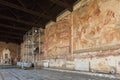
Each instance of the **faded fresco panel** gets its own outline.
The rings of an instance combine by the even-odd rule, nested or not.
[[[56,28],[57,26],[55,22],[54,24],[53,24],[49,26],[45,29],[45,48],[47,55],[47,57],[49,57],[53,56],[53,53],[55,53],[54,50],[56,46],[55,43],[56,45]]]
[[[84,49],[94,48],[108,46],[119,44],[120,44],[120,13],[120,4],[119,0],[90,0],[85,3],[87,4],[82,5],[79,9],[73,12],[73,43],[73,49],[74,51]]]
[[[47,26],[46,31],[46,42],[45,47],[47,55],[47,57],[54,58],[61,56],[65,56],[64,55],[69,53],[70,49],[70,44],[71,30],[71,16],[70,15],[65,17],[64,18],[57,22],[52,24],[53,25]]]

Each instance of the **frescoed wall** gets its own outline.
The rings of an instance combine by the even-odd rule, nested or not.
[[[63,59],[67,62],[65,64],[67,68],[79,70],[85,70],[90,71],[89,68],[92,70],[95,70],[100,69],[100,71],[107,72],[111,71],[111,67],[115,67],[115,65],[110,65],[108,64],[114,63],[117,58],[116,56],[119,56],[120,38],[120,10],[120,1],[118,0],[82,0],[77,6],[77,10],[75,7],[75,10],[67,16],[64,17],[60,20],[56,22],[52,23],[46,27],[46,35],[45,33],[46,39],[46,45],[45,49],[49,62],[51,68],[51,62],[53,66],[57,65],[56,62],[57,59],[62,58],[59,56],[63,56],[62,59]],[[104,63],[108,65],[102,65],[100,66],[99,67],[100,63]],[[109,62],[109,59],[108,61],[109,57],[115,58],[113,61],[111,58]],[[67,60],[66,57],[67,57],[71,58]],[[117,63],[120,61],[118,60],[116,63]],[[58,64],[62,62],[63,61],[59,62],[58,63]],[[99,66],[96,68],[95,66]],[[55,58],[56,60],[52,59]],[[71,60],[71,61],[68,60],[72,59]],[[96,62],[94,61],[95,59],[96,61]],[[72,53],[72,57],[71,55]]]
[[[55,22],[51,22],[46,25],[44,37],[45,41],[44,42],[44,52],[43,56],[44,56],[41,61],[41,63],[43,59],[43,66],[47,67],[64,68],[78,70],[92,71],[92,70],[104,72],[112,72],[110,71],[115,69],[116,73],[120,73],[120,59],[119,61],[120,53],[120,0],[82,0],[75,5],[74,4],[73,10],[72,12],[66,13],[67,11],[57,17],[57,21]]]
[[[73,16],[74,36],[74,50],[78,50],[85,49],[101,47],[107,46],[111,46],[120,44],[120,24],[119,26],[120,18],[120,13],[119,8],[120,10],[119,4],[119,0],[89,0],[89,1],[77,10],[73,12]]]
[[[67,16],[61,20],[56,22],[57,23],[50,24],[52,25],[47,26],[46,31],[46,36],[45,34],[46,39],[46,43],[45,48],[47,55],[47,57],[53,58],[60,57],[64,57],[64,55],[66,55],[70,53],[70,44],[71,30],[71,16],[69,15]]]

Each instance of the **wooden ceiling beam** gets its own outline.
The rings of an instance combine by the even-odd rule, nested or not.
[[[58,0],[49,0],[56,4],[62,7],[67,8],[71,13],[73,10],[73,6],[64,1],[65,2]]]
[[[26,7],[21,0],[17,0],[25,9]]]
[[[10,42],[20,44],[23,40],[14,39],[5,37],[1,37],[0,40],[0,41],[8,43]]]
[[[27,29],[18,27],[8,25],[0,23],[1,28],[2,27],[14,29],[16,30],[27,31]]]
[[[17,19],[10,17],[2,15],[0,15],[0,19],[1,18],[13,21],[25,24],[37,27],[41,27],[42,25],[41,24],[37,24],[30,22],[18,19]]]
[[[14,35],[19,36],[23,36],[23,34],[15,32],[6,31],[0,30],[0,33],[2,33]]]
[[[38,12],[34,11],[30,9],[25,8],[12,3],[2,0],[0,0],[0,4],[6,6],[19,10],[33,15],[43,17],[47,19],[52,20],[52,17],[44,14],[42,14]]]
[[[9,35],[0,35],[0,38],[7,38],[12,39],[23,40],[22,37],[18,37]]]

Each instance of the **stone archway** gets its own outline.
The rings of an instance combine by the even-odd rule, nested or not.
[[[10,50],[6,48],[4,49],[3,49],[2,62],[4,64],[11,64],[11,63],[10,59],[11,61]]]

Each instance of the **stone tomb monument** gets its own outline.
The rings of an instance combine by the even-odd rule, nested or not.
[[[4,51],[1,53],[3,53],[2,58],[2,64],[11,64],[11,61],[10,50],[6,48],[2,50]]]

